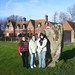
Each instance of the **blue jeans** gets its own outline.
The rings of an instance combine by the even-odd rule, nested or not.
[[[44,67],[46,66],[45,59],[46,55],[46,51],[42,52],[42,50],[39,54],[38,52],[39,62],[39,67],[45,68]]]
[[[35,64],[35,53],[32,53],[31,55],[30,66],[34,66]]]

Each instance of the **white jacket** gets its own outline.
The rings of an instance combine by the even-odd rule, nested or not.
[[[35,53],[36,53],[37,49],[37,42],[32,40],[32,38],[29,43],[29,52],[30,54]]]
[[[39,52],[44,51],[42,52],[47,51],[47,46],[46,48],[47,43],[47,39],[45,38],[44,38],[42,46],[41,47],[39,40],[40,42],[40,37],[37,41],[37,47],[38,45],[37,52],[41,53]]]

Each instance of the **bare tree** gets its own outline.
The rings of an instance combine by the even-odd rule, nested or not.
[[[67,13],[63,12],[60,12],[59,17],[59,21],[60,23],[64,23],[66,20],[70,20],[70,19]]]
[[[68,13],[70,14],[72,22],[73,21],[75,21],[75,5],[73,5],[73,6],[68,8]]]
[[[16,21],[16,17],[13,15],[10,16],[6,19],[8,19],[8,23],[11,22],[13,26],[13,28],[14,34],[13,34],[15,38],[15,29]]]
[[[18,16],[12,15],[7,18],[9,23],[10,22],[11,22],[13,26],[13,28],[14,34],[13,34],[15,38],[15,33],[16,21],[18,21],[22,19],[23,18]]]
[[[2,23],[2,19],[0,19],[0,31],[1,29]]]
[[[0,19],[0,28],[1,30],[5,30],[7,19]]]
[[[57,22],[57,18],[58,14],[56,11],[53,16],[53,22]]]

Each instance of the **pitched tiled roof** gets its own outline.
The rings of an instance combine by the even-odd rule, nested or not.
[[[56,24],[57,24],[59,23],[51,22],[49,20],[48,25],[49,27],[50,25],[50,27]]]
[[[28,21],[22,22],[20,21],[15,23],[17,24],[15,25],[19,25],[26,24],[26,25],[30,22]]]
[[[20,25],[22,23],[20,22],[16,22],[16,25]]]
[[[75,30],[75,22],[67,21],[71,27]]]
[[[35,26],[36,28],[38,24],[41,24],[42,26],[46,24],[44,23],[47,22],[43,19],[39,19],[41,20],[35,20]]]
[[[53,22],[49,22],[53,25],[54,25],[59,23]]]
[[[35,26],[35,20],[30,19],[29,23],[31,20],[31,22],[34,28]]]

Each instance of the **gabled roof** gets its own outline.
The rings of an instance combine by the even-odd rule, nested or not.
[[[15,25],[19,25],[26,24],[26,26],[29,22],[30,21],[26,21],[22,23],[23,22],[19,21],[15,23],[17,24]]]
[[[31,22],[34,28],[35,26],[35,20],[30,19],[29,22]]]
[[[45,25],[45,22],[47,22],[43,19],[39,19],[41,20],[35,20],[35,26],[36,28],[38,24],[41,24],[41,26]]]
[[[56,24],[59,24],[55,22],[50,22],[49,20],[48,25],[49,27],[50,25],[50,27]]]
[[[71,27],[75,30],[75,22],[67,21]]]
[[[59,23],[53,22],[49,22],[53,25],[54,25]]]

